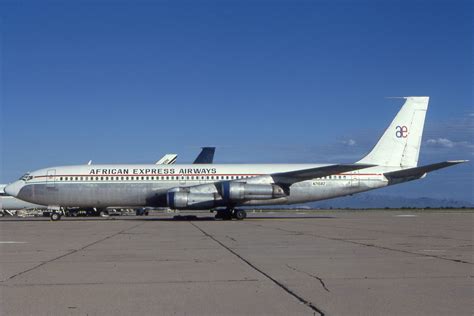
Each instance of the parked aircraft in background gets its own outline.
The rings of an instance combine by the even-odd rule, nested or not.
[[[202,147],[200,154],[197,157],[193,163],[194,164],[212,164],[213,162],[215,151],[215,147]]]
[[[4,190],[7,184],[0,184],[0,216],[2,216],[6,213],[3,212],[14,211],[29,209],[47,209],[47,206],[30,203],[19,199],[12,196],[7,195]]]
[[[356,163],[350,164],[227,164],[203,165],[197,164],[164,166],[119,164],[121,165],[67,166],[51,167],[25,174],[17,181],[6,187],[6,193],[30,202],[47,205],[52,209],[63,207],[105,207],[110,206],[151,207],[168,207],[172,209],[218,209],[217,217],[227,219],[242,219],[246,217],[245,211],[236,207],[244,206],[294,204],[333,198],[371,190],[418,179],[425,177],[428,172],[460,163],[465,161],[449,161],[418,167],[418,160],[426,112],[428,107],[429,97],[406,97],[404,105],[370,153]],[[52,213],[52,220],[60,219],[60,212]]]
[[[159,160],[154,164],[158,164],[156,165],[164,164],[174,164],[176,161],[178,155],[176,154],[166,154]]]
[[[193,163],[194,164],[212,164],[215,152],[215,147],[202,147],[200,153],[196,158]],[[177,158],[177,154],[166,154],[159,160],[154,164],[175,164]]]

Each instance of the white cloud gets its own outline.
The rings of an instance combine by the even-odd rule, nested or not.
[[[428,145],[436,147],[452,148],[457,147],[470,148],[470,149],[474,148],[474,144],[471,143],[466,141],[462,141],[456,142],[446,138],[435,138],[431,139],[428,139],[426,142]]]
[[[455,143],[452,141],[446,138],[439,138],[435,139],[431,139],[427,140],[427,144],[432,145],[437,145],[441,147],[452,148],[455,146]]]
[[[348,139],[350,140],[342,141],[341,143],[348,146],[354,146],[358,143],[354,140],[352,139]]]

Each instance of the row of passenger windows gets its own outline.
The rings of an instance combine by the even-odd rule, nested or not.
[[[202,180],[233,180],[238,179],[249,178],[252,176],[88,176],[84,177],[80,176],[73,177],[59,177],[59,181],[128,181],[139,181],[144,180],[142,181],[167,180],[181,181],[188,180],[193,180],[197,181]]]
[[[334,176],[329,176],[318,178],[319,179],[346,179],[346,175],[340,176],[342,175],[332,175]]]

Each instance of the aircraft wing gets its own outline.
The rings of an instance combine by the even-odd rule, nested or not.
[[[401,170],[384,173],[384,176],[391,182],[395,182],[395,183],[408,181],[418,179],[424,177],[426,173],[458,164],[468,162],[468,160],[458,160],[454,161],[448,161],[417,167]]]
[[[303,181],[337,174],[362,169],[368,168],[376,166],[372,164],[361,164],[357,163],[355,164],[337,164],[314,168],[293,171],[271,174],[270,175],[274,180],[275,183],[286,184],[291,184]]]
[[[177,154],[166,154],[159,160],[154,164],[173,164],[175,163],[177,158]]]
[[[212,164],[215,152],[215,147],[202,147],[202,149],[200,153],[197,157],[193,163],[194,164]]]
[[[202,184],[186,187],[176,187],[162,192],[167,193],[166,198],[174,198],[174,194],[178,192],[196,193],[201,194],[217,194],[221,196],[225,196],[227,190],[230,190],[230,185],[244,182],[250,185],[267,184],[280,186],[280,190],[287,194],[289,193],[289,187],[294,183],[316,178],[372,167],[375,165],[369,164],[336,164],[319,167],[279,173],[267,174],[263,174],[254,178],[244,179],[224,180],[212,183]]]

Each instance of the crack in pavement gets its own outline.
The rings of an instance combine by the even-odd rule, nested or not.
[[[296,231],[287,230],[282,228],[266,227],[266,228],[278,230],[288,233],[298,233],[299,235],[303,235],[330,240],[345,242],[363,246],[392,251],[397,252],[404,253],[421,256],[434,258],[449,261],[459,263],[463,263],[467,264],[474,265],[474,263],[460,259],[456,259],[448,258],[440,256],[421,253],[405,250],[387,247],[385,246],[380,246],[373,244],[365,243],[347,239],[341,238],[331,237],[310,233],[304,233]]]
[[[225,237],[235,242],[236,242],[236,239],[233,238],[227,235]]]
[[[97,244],[103,241],[107,240],[125,232],[125,231],[133,229],[146,223],[141,223],[125,229],[107,236],[88,244],[80,248],[71,250],[64,254],[46,261],[44,261],[26,270],[20,272],[11,276],[6,279],[0,281],[0,284],[11,280],[17,277],[32,271],[47,264],[63,258]]]
[[[305,271],[300,270],[291,266],[287,264],[286,265],[288,268],[297,272],[305,274],[309,276],[318,280],[324,289],[325,290],[328,292],[330,292],[322,278],[319,277],[309,273]]]
[[[318,313],[319,315],[324,316],[325,314],[323,311],[313,304],[295,293],[282,283],[275,279],[265,272],[257,267],[248,260],[243,257],[239,254],[227,246],[212,235],[203,230],[203,229],[194,223],[192,222],[188,222],[206,236],[224,248],[253,269],[261,274],[271,281],[286,292],[295,298],[302,303],[309,307],[314,313]]]

